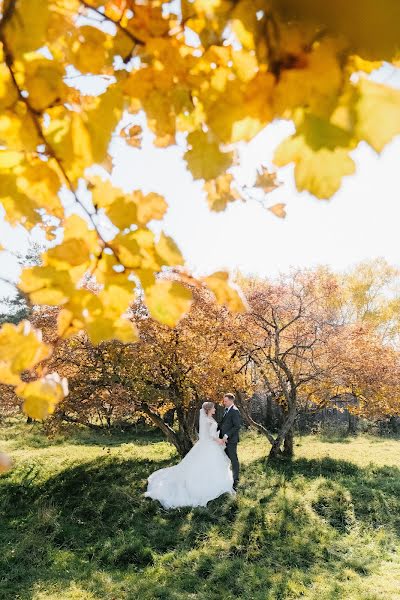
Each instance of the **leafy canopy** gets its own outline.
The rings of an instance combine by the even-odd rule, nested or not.
[[[369,80],[367,75],[385,61],[397,63],[400,6],[397,0],[355,0],[350,3],[344,0],[183,0],[179,3],[148,0],[4,0],[0,3],[0,201],[10,224],[44,228],[48,239],[57,242],[42,258],[41,264],[23,271],[20,288],[33,304],[60,305],[59,336],[67,337],[85,329],[93,342],[116,338],[126,343],[137,339],[137,331],[126,315],[137,288],[142,290],[151,315],[172,327],[191,306],[190,292],[182,284],[182,278],[214,292],[217,301],[236,311],[244,308],[240,295],[229,283],[227,273],[214,273],[204,280],[191,278],[183,269],[184,260],[174,241],[164,234],[154,235],[151,221],[162,219],[168,205],[160,195],[135,190],[129,194],[112,186],[109,176],[111,161],[108,151],[111,138],[119,137],[129,146],[141,148],[141,128],[134,118],[142,112],[159,148],[175,144],[179,131],[187,146],[184,158],[194,178],[203,181],[210,208],[219,211],[240,197],[230,169],[236,162],[236,145],[250,140],[274,119],[292,119],[297,132],[277,148],[276,165],[294,163],[297,189],[309,191],[319,198],[329,198],[340,187],[343,177],[355,171],[350,153],[363,140],[378,152],[400,131],[400,92]],[[91,96],[81,92],[75,81],[79,75],[103,81],[104,92]],[[4,330],[3,335],[23,354],[30,332]],[[19,376],[11,361],[1,359],[2,380],[10,382]],[[59,192],[63,189],[82,216],[66,216]],[[158,274],[167,268],[175,271],[174,281],[159,281]],[[271,189],[264,174],[254,184],[265,192]],[[101,223],[109,219],[114,236],[103,236]],[[90,167],[102,165],[105,178],[93,178]],[[269,207],[275,215],[285,217],[284,204]],[[121,127],[121,116],[131,114],[130,126]]]

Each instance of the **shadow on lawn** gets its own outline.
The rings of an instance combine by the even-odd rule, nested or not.
[[[321,459],[308,459],[302,458],[291,461],[279,461],[271,463],[267,468],[267,472],[279,473],[287,481],[293,481],[298,475],[310,480],[322,477],[325,481],[325,487],[332,489],[339,486],[350,494],[350,500],[353,504],[356,519],[372,527],[389,526],[400,539],[400,468],[391,466],[380,467],[372,465],[364,468],[358,466],[348,461],[325,457]],[[343,503],[350,501],[343,497]]]
[[[317,569],[331,569],[331,575],[349,567],[349,561],[331,553],[332,542],[346,535],[358,521],[373,527],[390,526],[400,535],[400,470],[392,467],[362,469],[349,462],[330,459],[313,460],[299,459],[292,462],[271,464],[266,469],[260,460],[244,468],[242,490],[237,501],[225,496],[209,504],[206,509],[164,511],[157,503],[143,497],[148,474],[168,465],[169,461],[127,460],[110,457],[103,457],[85,464],[68,468],[43,483],[37,483],[34,475],[14,481],[11,474],[0,481],[0,597],[27,600],[32,598],[35,584],[66,589],[75,580],[99,599],[109,597],[102,575],[106,574],[116,587],[112,594],[120,600],[185,600],[195,589],[197,600],[231,600],[239,598],[257,600],[280,600],[297,589],[300,596]],[[310,501],[312,510],[304,510],[304,497],[292,493],[297,481],[314,482],[319,476],[323,478],[315,496]],[[365,561],[359,560],[361,571]]]
[[[0,597],[9,598],[16,597],[16,589],[21,598],[30,598],[30,591],[35,581],[69,579],[68,568],[61,574],[54,564],[55,553],[63,551],[73,573],[74,569],[89,568],[110,570],[130,568],[140,570],[153,564],[155,557],[183,547],[189,549],[203,542],[210,528],[222,520],[228,523],[226,498],[221,498],[208,510],[181,509],[166,512],[158,503],[143,498],[148,474],[171,463],[146,460],[121,460],[110,458],[99,458],[89,463],[68,468],[40,485],[35,482],[35,473],[29,468],[24,477],[15,483],[11,477],[2,479],[0,489],[0,508],[2,517],[0,527]],[[231,506],[231,516],[236,512]]]
[[[9,423],[6,422],[1,431],[1,440],[15,442],[15,446],[19,449],[38,449],[64,445],[64,444],[100,447],[104,446],[109,447],[117,447],[126,444],[133,443],[139,446],[145,446],[153,444],[157,442],[165,442],[165,437],[155,429],[133,428],[125,430],[115,429],[103,429],[93,430],[82,426],[69,424],[53,435],[48,435],[42,423],[37,422],[31,423],[26,423],[20,419],[15,423],[15,419]]]

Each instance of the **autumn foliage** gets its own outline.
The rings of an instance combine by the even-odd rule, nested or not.
[[[400,359],[397,330],[393,322],[395,314],[388,310],[397,297],[387,298],[384,288],[396,285],[400,273],[381,261],[360,265],[350,273],[338,275],[326,269],[294,272],[274,280],[239,278],[246,300],[247,312],[234,313],[216,303],[211,292],[192,287],[193,303],[190,311],[173,328],[153,318],[141,298],[130,307],[127,317],[138,332],[138,340],[132,344],[110,339],[95,345],[85,331],[65,339],[59,336],[57,329],[59,307],[36,307],[29,321],[17,326],[26,329],[32,355],[43,346],[54,348],[44,359],[40,354],[33,359],[41,361],[48,374],[38,379],[36,366],[19,373],[23,381],[16,388],[19,400],[10,385],[2,387],[4,410],[25,400],[25,412],[41,419],[44,402],[48,401],[53,417],[46,426],[51,430],[67,422],[94,428],[115,427],[126,429],[144,421],[160,430],[183,457],[197,439],[197,415],[202,402],[209,399],[218,403],[226,390],[235,391],[245,424],[259,431],[270,442],[270,456],[293,455],[294,435],[299,415],[319,412],[322,408],[340,406],[343,399],[352,398],[350,412],[371,420],[400,415]],[[265,394],[274,405],[280,407],[281,423],[273,430],[269,423],[257,421],[251,408],[254,392]],[[67,379],[69,383],[69,394],[62,402],[50,404],[52,396],[47,400],[46,390],[61,390]],[[38,330],[43,332],[43,342],[34,344]]]
[[[0,4],[0,148],[1,203],[10,224],[44,228],[52,247],[41,257],[41,264],[24,270],[19,287],[33,305],[60,306],[57,335],[65,340],[85,330],[92,344],[116,339],[125,344],[138,340],[137,324],[125,315],[138,293],[143,294],[144,302],[152,318],[173,329],[194,303],[191,289],[209,291],[220,305],[241,313],[245,308],[240,294],[223,271],[197,280],[185,271],[182,254],[173,239],[163,233],[154,234],[152,220],[162,220],[168,205],[160,195],[137,190],[127,193],[111,185],[112,160],[108,152],[112,136],[138,149],[142,143],[139,117],[144,116],[157,147],[167,147],[182,139],[184,160],[194,179],[202,180],[211,210],[221,210],[242,196],[231,169],[237,162],[237,144],[247,142],[275,119],[291,119],[297,131],[276,149],[276,166],[294,163],[297,188],[329,199],[355,167],[351,153],[362,140],[378,152],[400,131],[400,92],[370,79],[367,75],[385,61],[397,63],[400,8],[397,0],[345,2],[341,0],[295,2],[291,0],[198,0],[173,3],[151,0],[3,0]],[[0,335],[0,380],[15,387],[29,415],[49,414],[65,393],[66,384],[43,365],[53,349],[42,343],[40,333],[25,325],[4,325]],[[266,192],[275,186],[274,176],[260,168],[254,185]],[[36,367],[38,380],[24,383],[20,373]],[[104,83],[102,92],[90,95],[92,81]],[[277,216],[285,216],[282,204],[269,207]],[[172,279],[158,276],[167,269],[175,271]],[[75,207],[65,214],[65,198]]]

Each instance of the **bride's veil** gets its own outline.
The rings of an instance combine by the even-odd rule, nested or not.
[[[207,416],[205,411],[203,407],[202,407],[199,412],[199,439],[206,439],[209,437],[208,430]]]

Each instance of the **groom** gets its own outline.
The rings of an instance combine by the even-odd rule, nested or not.
[[[239,480],[239,463],[237,453],[237,445],[239,441],[239,432],[241,424],[241,420],[239,411],[235,405],[235,396],[231,393],[226,393],[223,398],[223,403],[225,408],[223,416],[218,426],[219,436],[226,443],[225,452],[231,461],[234,481],[233,487],[236,491]]]

